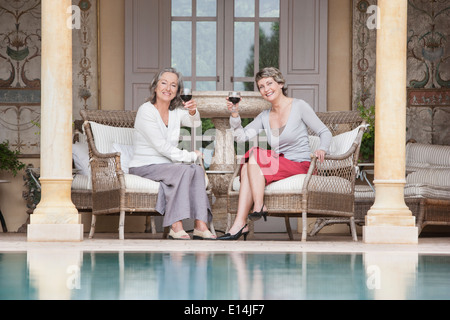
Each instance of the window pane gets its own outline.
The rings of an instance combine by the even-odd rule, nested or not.
[[[253,22],[235,22],[234,47],[234,77],[243,77],[247,76],[252,77],[254,76],[254,34],[255,34]]]
[[[260,0],[260,17],[279,17],[280,15],[280,1],[278,0]]]
[[[197,0],[197,16],[200,17],[215,17],[217,13],[217,0]]]
[[[214,81],[200,81],[196,83],[196,91],[216,91],[216,82]]]
[[[190,81],[185,81],[183,80],[184,89],[185,88],[192,88],[192,82]]]
[[[197,22],[197,45],[196,60],[197,76],[216,76],[216,22]]]
[[[255,0],[235,0],[235,17],[255,17]]]
[[[260,22],[260,27],[259,62],[259,68],[261,69],[265,67],[274,67],[279,68],[279,22]]]
[[[234,90],[237,91],[242,91],[240,92],[249,91],[254,91],[254,82],[235,82],[234,85]]]
[[[192,16],[192,0],[172,0],[172,16]]]
[[[181,72],[184,77],[191,77],[192,45],[192,22],[177,21],[173,21],[172,24],[172,66],[177,69],[177,71]]]

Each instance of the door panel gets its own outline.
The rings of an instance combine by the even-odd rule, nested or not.
[[[302,99],[310,103],[315,111],[327,111],[327,54],[328,0],[282,0],[280,28],[281,29],[280,48],[280,69],[285,77],[287,82],[288,92],[290,96]]]
[[[170,41],[165,40],[170,38],[170,21],[166,17],[170,16],[170,12],[167,12],[170,7],[164,6],[160,0],[127,0],[125,3],[125,105],[125,110],[135,110],[149,97],[149,83],[157,72],[162,68],[166,66],[170,66],[170,55],[168,54],[170,47]]]

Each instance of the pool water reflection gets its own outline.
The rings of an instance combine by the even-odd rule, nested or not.
[[[450,256],[422,255],[403,253],[328,254],[324,253],[211,253],[207,252],[189,253],[176,252],[166,253],[134,252],[85,252],[71,251],[41,252],[0,253],[0,299],[72,299],[76,300],[95,299],[207,300],[272,299],[282,300],[317,299],[450,299]]]

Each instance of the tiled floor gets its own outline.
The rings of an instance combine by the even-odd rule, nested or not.
[[[235,241],[185,241],[161,240],[161,233],[154,236],[147,234],[135,233],[125,234],[125,240],[118,240],[118,234],[97,233],[94,239],[88,239],[86,234],[84,241],[75,243],[71,242],[67,243],[59,242],[46,243],[28,242],[25,233],[0,233],[0,251],[56,250],[60,249],[86,251],[151,251],[155,252],[168,251],[209,251],[222,252],[229,251],[254,252],[362,252],[384,251],[389,252],[413,252],[435,254],[450,254],[450,237],[420,237],[418,245],[376,244],[367,244],[363,243],[360,235],[357,242],[353,242],[350,236],[344,235],[332,235],[326,234],[308,238],[307,242],[302,242],[298,240],[288,241],[286,234],[273,234],[267,233],[255,234],[251,239]]]

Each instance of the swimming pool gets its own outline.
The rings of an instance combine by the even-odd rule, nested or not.
[[[172,252],[168,253],[154,252],[118,252],[39,251],[35,252],[0,252],[0,300],[68,299],[73,300],[118,300],[137,299],[160,300],[279,300],[349,299],[360,300],[385,299],[450,299],[450,255],[429,255],[413,253],[353,253],[349,254],[333,253],[250,253]]]

